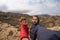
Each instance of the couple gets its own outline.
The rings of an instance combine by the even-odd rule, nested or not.
[[[52,31],[52,30],[48,30],[48,29],[46,29],[46,28],[42,27],[39,25],[39,17],[38,16],[34,16],[32,17],[32,25],[29,32],[28,23],[27,24],[26,17],[25,16],[21,17],[21,20],[20,20],[20,29],[21,31],[20,31],[20,40],[25,40],[26,39],[26,40],[29,40],[30,39],[30,40],[36,40],[37,39],[37,40],[60,40],[60,31]],[[29,38],[29,35],[30,35],[30,38]],[[29,34],[30,33],[30,34]]]

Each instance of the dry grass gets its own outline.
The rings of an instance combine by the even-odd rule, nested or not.
[[[19,33],[21,32],[17,31],[17,28],[12,27],[14,26],[9,25],[6,23],[0,23],[0,40],[19,40]]]
[[[20,31],[17,30],[19,29],[15,27],[10,25],[11,24],[6,23],[2,23],[0,20],[0,40],[20,40],[19,37]],[[56,26],[52,27],[46,28],[51,30],[55,30],[59,31],[60,29],[60,27],[58,26]],[[28,39],[24,39],[22,40],[26,40]]]
[[[60,26],[56,26],[52,27],[46,29],[55,30],[60,31]]]

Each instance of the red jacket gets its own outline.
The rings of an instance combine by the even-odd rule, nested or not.
[[[21,29],[20,34],[20,40],[22,40],[22,38],[27,37],[28,37],[28,32],[29,34],[28,30],[29,32],[28,25],[29,24],[20,23],[20,31]]]

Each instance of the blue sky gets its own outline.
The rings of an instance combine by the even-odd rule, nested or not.
[[[55,15],[59,15],[60,13],[60,0],[0,0],[0,9],[1,9],[5,11],[18,10],[30,10],[32,11],[27,13],[27,14],[32,15],[36,14],[34,15],[42,14],[46,14]],[[5,9],[4,10],[2,6],[6,6],[8,8]]]

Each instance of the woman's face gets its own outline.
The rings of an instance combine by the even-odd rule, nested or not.
[[[28,23],[26,22],[28,21],[24,20],[21,22],[25,25]]]
[[[35,25],[38,21],[38,18],[37,17],[33,17],[32,21]]]
[[[22,23],[26,23],[26,20],[23,20]]]

